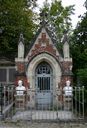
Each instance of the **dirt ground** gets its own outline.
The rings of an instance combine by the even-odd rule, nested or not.
[[[46,123],[48,122],[42,122],[44,123],[40,122],[27,122],[29,121],[25,122],[19,122],[21,121],[14,122],[10,122],[6,121],[4,122],[0,121],[0,128],[87,128],[87,123],[83,123],[79,122],[77,123],[63,122],[59,123],[61,122],[53,123],[55,122],[50,122]]]

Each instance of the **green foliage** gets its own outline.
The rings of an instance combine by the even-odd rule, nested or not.
[[[86,74],[87,70],[87,26],[86,28],[87,24],[87,12],[85,13],[84,14],[84,15],[79,18],[81,18],[80,23],[79,21],[75,29],[73,34],[71,46],[71,50],[73,61],[73,72],[75,76],[76,80],[77,78],[79,79],[81,84],[87,86],[87,72]]]
[[[72,47],[72,53],[74,61],[76,64],[74,68],[76,69],[83,68],[87,67],[87,35],[86,37],[87,33],[87,26],[86,28],[87,24],[87,19],[86,21],[87,17],[86,19],[87,16],[85,15],[86,16],[82,19],[81,23],[79,23],[74,32],[73,40]]]
[[[17,46],[20,33],[23,33],[26,40],[25,42],[27,43],[29,39],[30,41],[31,39],[36,26],[35,25],[33,21],[33,16],[34,16],[33,12],[29,7],[27,4],[27,0],[1,0],[0,3],[0,56],[5,56],[9,58],[14,58],[16,56],[17,52]]]
[[[70,16],[73,14],[74,14],[74,5],[63,7],[62,2],[61,0],[60,1],[58,0],[54,0],[50,5],[47,0],[44,2],[44,5],[42,9],[39,11],[47,13],[46,14],[45,19],[49,26],[50,26],[52,34],[54,34],[56,41],[56,45],[58,49],[58,51],[59,49],[61,53],[63,52],[62,49],[62,45],[63,45],[62,41],[66,30],[67,32],[68,38],[70,38],[72,33],[72,25]],[[74,49],[76,53],[76,51],[74,48],[73,51]]]
[[[84,104],[85,102],[84,106],[85,114],[87,114],[87,12],[86,10],[86,14],[85,12],[84,15],[80,17],[81,19],[80,23],[79,21],[78,23],[75,30],[74,31],[72,40],[71,49],[73,61],[73,72],[75,77],[74,77],[77,82],[78,83],[82,86],[85,86],[84,93]],[[87,8],[87,0],[86,1],[85,6],[87,10]]]
[[[48,15],[44,18],[47,18],[45,19],[49,24],[49,25],[51,28],[51,30],[55,36],[57,41],[56,45],[60,50],[62,52],[60,44],[61,46],[62,44],[62,39],[66,29],[67,33],[68,31],[68,35],[70,35],[72,30],[72,25],[70,16],[72,16],[70,15],[75,13],[73,13],[74,11],[74,5],[63,7],[62,2],[61,0],[60,1],[58,0],[54,0],[50,5],[47,0],[46,1],[44,4],[43,8],[40,10],[43,11]]]
[[[83,68],[85,69],[78,69],[77,74],[78,77],[81,85],[86,86],[87,86],[87,68]]]

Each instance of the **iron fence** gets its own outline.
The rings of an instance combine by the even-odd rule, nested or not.
[[[0,118],[4,119],[17,120],[47,120],[64,121],[84,119],[84,87],[73,87],[73,95],[71,96],[64,96],[63,91],[63,89],[57,89],[57,91],[54,91],[50,90],[50,92],[43,90],[43,92],[42,92],[39,90],[36,91],[35,89],[27,89],[25,93],[22,95],[17,95],[15,90],[15,86],[11,85],[2,85],[1,83],[0,88]],[[48,96],[45,96],[46,95]]]
[[[13,111],[13,107],[15,103],[14,95],[15,91],[15,89],[14,85],[10,84],[9,85],[5,84],[1,84],[0,87],[0,115],[1,119],[4,119],[11,116],[13,114],[11,112]]]

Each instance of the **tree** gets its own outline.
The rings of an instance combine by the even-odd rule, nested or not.
[[[32,39],[33,33],[35,30],[36,25],[35,24],[33,21],[34,14],[33,13],[32,8],[31,10],[31,5],[29,4],[30,0],[1,0],[0,3],[0,56],[5,56],[9,58],[14,58],[17,54],[17,45],[20,33],[23,33],[24,36],[26,40],[25,39],[26,45],[28,41]]]
[[[87,89],[87,68],[83,68],[85,69],[78,69],[77,72],[78,80],[80,85],[85,86]]]
[[[73,71],[75,75],[75,78],[79,77],[81,83],[83,83],[83,85],[86,85],[87,81],[86,82],[87,76],[87,72],[86,74],[87,68],[87,10],[82,17],[81,15],[81,18],[80,23],[79,21],[75,29],[73,34],[71,47],[72,51],[73,63]]]
[[[56,37],[58,42],[56,43],[60,43],[65,32],[66,30],[69,34],[70,33],[72,26],[71,21],[71,17],[70,19],[71,14],[75,14],[73,13],[74,11],[74,5],[69,6],[65,7],[63,7],[62,2],[61,0],[60,1],[58,0],[54,0],[50,5],[47,0],[46,0],[42,9],[40,10],[43,11],[47,14],[46,19],[47,23],[48,22],[52,32],[55,34],[56,32]]]

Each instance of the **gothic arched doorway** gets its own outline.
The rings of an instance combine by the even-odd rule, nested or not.
[[[35,74],[35,79],[36,93],[36,105],[39,107],[43,106],[41,107],[46,107],[50,105],[51,103],[52,105],[52,97],[53,83],[53,71],[50,65],[46,62],[42,62],[36,67]]]

